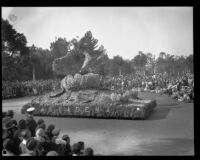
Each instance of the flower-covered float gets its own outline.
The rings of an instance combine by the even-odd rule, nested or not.
[[[138,98],[138,92],[134,90],[128,90],[120,93],[109,89],[105,89],[102,84],[101,76],[97,72],[100,66],[105,65],[109,60],[106,54],[91,54],[84,50],[79,54],[83,57],[83,61],[77,60],[77,55],[69,51],[66,56],[54,60],[53,65],[53,71],[59,75],[67,75],[62,79],[61,84],[61,89],[44,95],[39,96],[35,98],[30,102],[24,105],[20,111],[24,114],[29,107],[34,107],[35,109],[34,114],[40,116],[47,116],[70,117],[77,117],[100,118],[105,118],[128,119],[145,119],[149,116],[152,111],[156,106],[156,100],[145,100]]]

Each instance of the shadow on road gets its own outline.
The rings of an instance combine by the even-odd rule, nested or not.
[[[165,106],[169,107],[170,106],[175,106],[179,104],[175,103],[165,103],[167,104],[163,103],[165,104],[158,104],[158,106]]]
[[[169,108],[157,108],[156,110],[155,108],[150,116],[147,120],[159,120],[167,118],[167,116],[171,109]]]
[[[179,155],[186,154],[189,152],[190,154],[194,154],[194,140],[186,138],[165,138],[161,139],[156,139],[146,143],[140,144],[141,149],[142,147],[143,153],[141,154],[148,155]]]

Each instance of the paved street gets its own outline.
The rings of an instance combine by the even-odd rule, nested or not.
[[[188,104],[174,100],[166,95],[161,95],[150,93],[140,93],[139,96],[143,98],[149,99],[153,98],[157,100],[157,106],[148,120],[122,120],[98,119],[76,118],[61,118],[43,117],[47,125],[52,123],[62,130],[61,134],[67,134],[70,136],[72,144],[78,141],[84,141],[86,146],[93,148],[96,154],[111,155],[194,155],[194,144],[193,107],[194,107],[193,103]],[[20,107],[32,99],[34,97],[26,97],[24,98],[20,98],[8,100],[3,100],[3,112],[12,108],[15,112],[15,118],[18,120],[25,116],[20,114]],[[35,117],[36,120],[42,117]]]

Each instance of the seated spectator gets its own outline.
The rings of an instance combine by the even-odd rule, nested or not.
[[[78,143],[81,147],[81,153],[82,155],[85,148],[85,145],[83,141],[79,141]]]
[[[21,153],[22,154],[27,153],[27,146],[26,148],[27,141],[31,136],[31,132],[27,129],[26,129],[22,131],[21,134],[22,141],[19,146]]]
[[[18,129],[14,132],[13,139],[14,140],[16,145],[19,146],[19,144],[20,144],[22,140],[21,133],[25,128],[26,130],[26,121],[23,119],[21,119],[18,124],[17,127]]]
[[[2,120],[3,128],[5,124],[11,121],[12,117],[9,117],[11,116],[7,113],[5,113],[5,115],[3,119]]]
[[[92,148],[86,148],[83,154],[83,156],[94,156],[94,152]]]
[[[15,156],[14,151],[15,148],[14,147],[15,145],[13,140],[11,139],[5,139],[3,142],[3,149],[2,156]]]
[[[22,130],[27,128],[26,121],[24,119],[20,119],[22,120],[19,120],[18,124],[17,128],[18,126],[18,129]]]
[[[52,147],[53,147],[52,150],[55,150],[58,154],[60,156],[64,156],[65,152],[66,148],[65,150],[66,141],[65,141],[60,138],[59,139],[60,129],[56,129],[56,127],[52,132],[53,136],[52,141],[53,142]]]
[[[58,153],[55,151],[50,151],[45,155],[48,156],[58,156]]]
[[[12,119],[14,116],[14,111],[12,110],[8,110],[7,115],[8,116]]]
[[[45,131],[41,128],[40,128],[36,130],[36,134],[35,135],[37,136],[33,137],[39,142],[45,142],[45,137],[44,139],[45,134]]]
[[[20,155],[21,156],[38,156],[39,155],[38,150],[37,146],[38,148],[38,143],[36,139],[35,141],[35,139],[31,137],[31,138],[28,139],[26,143],[26,152]]]
[[[36,128],[36,130],[40,128],[44,130],[46,129],[46,124],[42,123],[43,124],[39,124]]]
[[[7,131],[9,134],[8,138],[13,138],[14,133],[16,128],[15,127],[15,126],[12,121],[11,119],[10,121],[8,121],[5,125],[3,129]],[[14,128],[14,129],[13,130],[13,128]]]
[[[65,152],[65,156],[72,156],[72,151],[70,143],[70,137],[67,135],[63,135],[62,139],[66,141],[66,143],[65,148],[66,148]]]
[[[46,133],[50,140],[53,138],[52,130],[53,131],[55,127],[55,125],[51,124],[47,127],[46,132]]]
[[[73,152],[72,156],[80,156],[82,154],[81,150],[82,148],[80,144],[78,143],[74,143],[76,144],[73,144],[72,148],[72,152]]]

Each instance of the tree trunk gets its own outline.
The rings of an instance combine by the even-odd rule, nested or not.
[[[35,75],[35,65],[33,63],[33,81],[35,81],[36,80]]]

